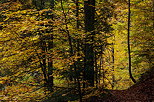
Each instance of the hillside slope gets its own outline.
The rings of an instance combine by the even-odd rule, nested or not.
[[[94,97],[89,98],[89,99],[85,101],[88,102],[154,102],[154,73],[153,75],[154,71],[153,70],[149,70],[151,71],[145,73],[140,79],[141,80],[129,88],[125,90],[109,90],[108,93],[110,93],[106,96],[108,97],[105,97],[101,96],[101,95],[94,98]]]

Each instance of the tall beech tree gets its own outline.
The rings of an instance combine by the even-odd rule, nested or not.
[[[131,79],[135,84],[136,82],[136,81],[133,76],[132,73],[131,69],[132,70],[131,58],[131,54],[130,41],[130,27],[131,23],[130,25],[131,21],[131,11],[130,4],[130,0],[128,0],[128,31],[127,29],[128,33],[128,36],[127,34],[128,37],[127,36],[128,47],[128,60],[129,74]]]

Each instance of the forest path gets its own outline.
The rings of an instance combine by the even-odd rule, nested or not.
[[[153,76],[149,78],[143,81],[143,80],[135,84],[129,88],[125,90],[108,90],[108,93],[106,97],[100,95],[95,97],[91,97],[87,100],[83,102],[154,102],[154,78]],[[103,91],[102,93],[104,93]]]
[[[109,91],[110,95],[110,96],[105,99],[98,99],[97,102],[154,102],[154,78],[149,78],[151,79],[148,79],[144,81],[138,83],[134,85],[126,90],[111,90]]]

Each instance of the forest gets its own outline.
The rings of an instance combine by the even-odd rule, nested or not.
[[[154,0],[0,0],[0,102],[154,102]]]

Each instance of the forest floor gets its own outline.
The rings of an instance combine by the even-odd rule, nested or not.
[[[84,101],[87,102],[154,102],[154,75],[151,77],[150,77],[147,79],[143,81],[143,80],[135,84],[129,88],[125,90],[108,90],[108,93],[106,97],[103,96],[102,98],[101,93],[99,96],[91,97],[88,99]]]
[[[144,75],[140,77],[139,81],[135,84],[129,88],[125,90],[109,90],[101,88],[96,89],[90,88],[84,91],[86,92],[84,96],[81,98],[83,98],[83,102],[154,102],[154,70],[150,71],[150,73],[144,73]],[[42,101],[43,102],[79,102],[79,96],[71,89],[59,89],[46,100]]]

